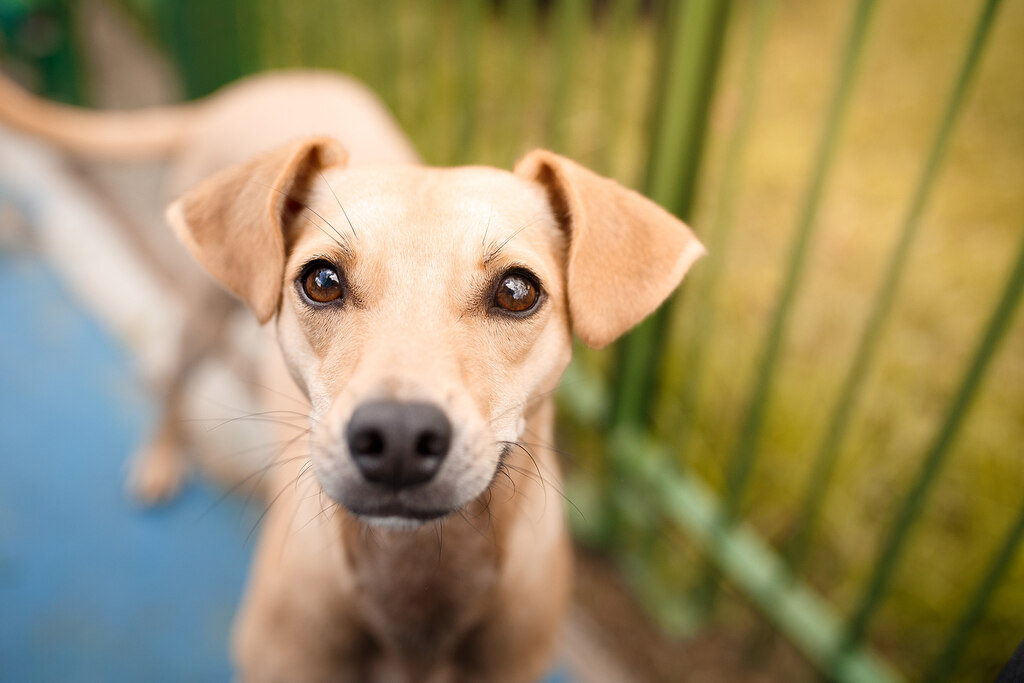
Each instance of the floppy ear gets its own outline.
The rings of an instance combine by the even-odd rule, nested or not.
[[[293,141],[244,163],[224,170],[201,182],[170,205],[165,215],[178,236],[213,277],[247,303],[262,324],[267,322],[277,310],[282,284],[285,260],[284,229],[304,203],[309,189],[324,168],[346,164],[348,156],[340,144],[329,138],[319,137]]]
[[[688,269],[705,251],[690,229],[682,222],[645,197],[554,153],[535,149],[515,166],[516,175],[538,183],[545,188],[553,211],[569,237],[566,277],[569,311],[574,331],[587,346],[599,348],[609,344],[656,309],[677,286]]]

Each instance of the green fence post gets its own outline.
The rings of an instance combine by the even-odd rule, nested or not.
[[[502,108],[505,114],[503,120],[504,128],[510,132],[501,152],[502,158],[514,160],[526,150],[519,146],[526,135],[525,121],[536,45],[536,5],[534,0],[508,0],[503,10],[507,28],[507,38],[503,60],[504,67],[510,72],[508,85],[510,93],[516,93],[504,99]]]
[[[547,145],[555,151],[564,154],[569,152],[566,148],[570,121],[569,108],[572,95],[575,91],[574,80],[577,63],[577,53],[583,29],[589,17],[590,3],[583,0],[561,0],[556,5],[554,11],[554,24],[555,54],[554,75],[551,85],[550,105],[546,129]]]
[[[678,457],[685,461],[693,431],[691,414],[703,375],[703,359],[707,341],[712,335],[715,308],[713,301],[727,259],[728,247],[733,226],[733,211],[741,179],[744,154],[747,148],[759,91],[761,66],[766,39],[775,0],[760,0],[756,7],[744,62],[740,111],[726,151],[722,182],[714,222],[708,234],[708,256],[702,270],[702,282],[692,304],[695,308],[689,339],[684,349],[682,366],[687,374],[678,400],[687,414],[680,424]]]
[[[606,50],[603,61],[604,81],[601,94],[601,107],[604,119],[602,125],[604,144],[601,154],[601,165],[603,173],[613,176],[618,152],[623,109],[623,83],[625,79],[632,45],[630,39],[636,28],[639,12],[639,0],[614,0],[606,10],[607,16],[603,18],[608,32]]]
[[[476,120],[475,109],[478,103],[479,63],[479,50],[484,7],[481,0],[460,0],[459,9],[456,25],[458,52],[458,90],[455,104],[457,109],[455,163],[460,164],[469,163],[473,157],[473,148],[476,138]]]
[[[431,20],[429,28],[432,39],[427,41],[425,55],[432,60],[428,68],[430,85],[427,92],[432,104],[428,109],[426,129],[430,132],[429,139],[430,146],[421,150],[426,161],[432,164],[453,164],[455,142],[451,137],[450,123],[456,115],[452,107],[453,96],[449,87],[446,61],[436,55],[443,50],[443,42],[449,39],[448,31],[450,23],[446,12],[448,5],[444,0],[426,0]]]
[[[858,64],[875,0],[859,0],[842,58],[838,82],[829,106],[823,135],[813,167],[809,186],[791,250],[789,262],[771,326],[762,352],[760,364],[747,411],[730,461],[731,467],[726,490],[725,509],[726,519],[732,519],[738,511],[744,490],[756,455],[758,442],[768,406],[776,369],[793,305],[805,268],[816,219],[827,179],[832,167],[855,78]]]
[[[852,361],[844,378],[838,398],[815,456],[813,465],[797,516],[797,525],[786,548],[786,554],[793,574],[797,573],[805,558],[825,497],[843,439],[882,334],[885,321],[889,315],[906,261],[917,233],[923,211],[946,152],[954,125],[966,101],[966,92],[977,67],[983,47],[989,34],[1000,0],[986,0],[955,83],[907,212],[898,242],[891,255],[883,281]]]
[[[928,492],[939,471],[963,421],[989,364],[1011,320],[1024,286],[1024,239],[1022,239],[1016,261],[1000,299],[992,315],[941,427],[923,457],[920,472],[905,498],[882,544],[876,569],[867,582],[844,637],[844,647],[836,663],[837,668],[842,665],[842,656],[857,646],[865,635],[869,624],[887,589],[906,544],[908,533],[919,515]]]
[[[847,108],[875,0],[860,0],[856,7],[845,44],[836,86],[829,105],[825,124],[810,178],[810,182],[790,254],[789,262],[771,326],[761,356],[761,360],[739,436],[730,458],[722,511],[722,525],[729,525],[735,520],[756,457],[757,445],[768,406],[770,393],[791,310],[803,273],[819,206],[838,143],[842,124]],[[717,573],[711,563],[706,563],[693,596],[699,606],[708,610],[714,601]]]
[[[393,111],[397,111],[398,106],[400,54],[399,0],[376,0],[374,18],[377,24],[377,33],[381,46],[375,51],[375,59],[377,70],[377,87],[380,95]]]
[[[1012,563],[1024,539],[1024,506],[1022,506],[1016,520],[1011,525],[1005,536],[1003,543],[995,553],[965,610],[951,630],[943,648],[922,679],[923,683],[943,683],[950,680],[955,672],[955,668],[975,631],[992,597]]]
[[[180,67],[186,98],[191,99],[206,95],[225,84],[243,75],[243,60],[241,56],[241,39],[233,10],[236,5],[218,3],[207,0],[181,0],[175,3],[162,3],[157,7],[166,20],[166,31],[167,41]]]
[[[659,108],[655,113],[655,127],[651,142],[647,195],[684,220],[689,218],[695,193],[708,112],[719,62],[730,2],[715,0],[691,0],[674,12],[673,25],[669,40],[664,41],[664,79],[654,93]],[[655,387],[655,373],[660,363],[671,307],[665,305],[621,341],[618,351],[618,365],[612,422],[616,427],[641,426],[648,424]]]

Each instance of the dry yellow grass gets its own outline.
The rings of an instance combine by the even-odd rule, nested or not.
[[[1024,226],[1024,4],[1005,2],[931,198],[885,336],[841,455],[808,566],[810,580],[840,607],[850,609],[873,566],[880,538],[917,469],[1006,278]],[[811,459],[865,321],[976,18],[978,3],[882,2],[875,17],[838,158],[817,223],[816,240],[794,314],[748,501],[751,520],[769,537],[779,539],[790,525]],[[776,295],[852,3],[779,3],[762,68],[763,95],[757,115],[723,285],[714,302],[719,320],[712,336],[703,394],[693,416],[701,437],[690,461],[712,481],[720,482]],[[908,675],[919,671],[935,652],[1024,500],[1024,313],[1008,333],[916,529],[872,636]],[[1024,564],[1019,557],[968,652],[964,672],[978,672],[1007,657],[1024,632]],[[710,225],[716,166],[729,128],[743,31],[734,29],[716,105],[709,165],[712,173],[696,225]],[[686,339],[688,317],[683,309],[673,339]],[[666,435],[684,406],[663,415]],[[741,8],[738,24],[750,20]],[[669,381],[679,383],[686,367]]]

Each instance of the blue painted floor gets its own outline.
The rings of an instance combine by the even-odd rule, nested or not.
[[[123,494],[124,460],[142,440],[153,409],[134,377],[128,355],[73,302],[56,275],[39,261],[19,254],[0,253],[0,446],[0,682],[229,681],[226,638],[241,589],[252,544],[249,534],[260,511],[195,483],[172,505],[153,511],[140,510]]]

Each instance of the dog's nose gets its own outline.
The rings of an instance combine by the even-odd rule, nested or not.
[[[429,481],[437,472],[449,449],[452,429],[450,421],[437,406],[427,403],[408,403],[389,401],[380,401],[361,405],[354,412],[349,422],[346,434],[350,452],[362,474],[369,481],[399,489]]]

